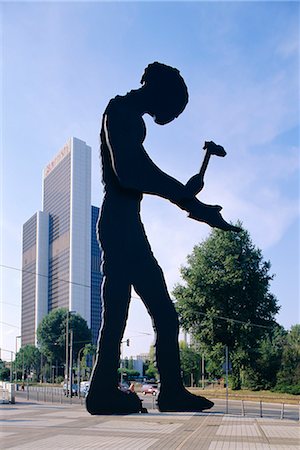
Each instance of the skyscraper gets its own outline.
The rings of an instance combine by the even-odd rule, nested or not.
[[[91,286],[91,319],[92,341],[93,343],[97,343],[98,333],[101,323],[101,308],[100,297],[102,276],[101,269],[101,253],[99,249],[99,244],[97,238],[96,231],[97,222],[99,214],[99,208],[92,206],[91,221]]]
[[[39,323],[46,314],[56,308],[63,307],[78,313],[84,318],[92,329],[93,341],[96,342],[100,321],[100,286],[101,282],[100,263],[100,251],[96,236],[96,222],[99,211],[97,207],[91,207],[91,148],[84,142],[76,138],[71,138],[43,171],[43,211],[37,213],[23,225],[22,316],[22,346],[29,343],[36,344],[36,330]]]
[[[38,210],[23,226],[22,270],[22,306],[21,317],[22,345],[27,344],[36,344],[36,339],[35,332],[39,322],[48,312],[48,287],[49,235],[49,215]]]

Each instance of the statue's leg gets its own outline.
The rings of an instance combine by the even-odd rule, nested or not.
[[[134,287],[136,291],[140,296],[144,303],[151,317],[156,336],[155,346],[156,348],[156,362],[160,375],[160,379],[162,387],[175,390],[182,387],[182,382],[180,372],[180,368],[178,338],[179,328],[178,317],[173,304],[169,296],[162,272],[158,265],[154,268],[149,269],[144,272],[143,277],[139,276],[134,283]]]
[[[119,366],[120,350],[120,346],[126,323],[128,312],[131,286],[126,279],[125,274],[121,272],[112,277],[106,276],[103,281],[102,288],[103,320],[99,337],[96,360],[93,370],[88,394],[86,400],[86,406],[88,411],[92,414],[106,414],[138,412],[141,407],[141,403],[137,394],[128,394],[123,392],[118,389],[118,377],[117,370]]]
[[[184,388],[181,375],[178,340],[179,328],[178,316],[172,301],[169,296],[163,274],[155,259],[151,258],[148,263],[140,264],[138,271],[133,284],[136,291],[142,299],[152,319],[154,328],[156,333],[156,362],[160,377],[160,381],[161,385],[158,400],[158,406],[161,411],[201,411],[212,407],[213,403],[203,397],[199,397],[191,394]]]

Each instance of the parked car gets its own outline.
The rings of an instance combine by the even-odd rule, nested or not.
[[[157,383],[147,383],[142,385],[141,391],[143,395],[149,394],[153,395],[157,395],[158,391],[158,387]]]
[[[119,389],[124,392],[127,392],[129,389],[129,384],[126,382],[119,382]]]
[[[85,397],[86,397],[87,394],[89,389],[89,385],[90,385],[89,381],[85,381],[80,383],[80,396]]]

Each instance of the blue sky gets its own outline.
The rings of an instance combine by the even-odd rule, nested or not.
[[[102,198],[98,152],[101,115],[109,99],[137,87],[145,66],[156,60],[177,67],[181,72],[189,88],[190,101],[184,113],[172,123],[163,127],[153,124],[150,118],[145,118],[148,132],[145,146],[151,157],[164,170],[184,183],[198,171],[203,155],[201,148],[204,140],[213,140],[225,146],[228,154],[225,159],[211,161],[207,174],[205,188],[200,197],[204,202],[222,205],[225,219],[235,221],[239,218],[249,231],[255,244],[262,249],[265,259],[270,259],[275,276],[271,289],[282,307],[277,320],[287,328],[299,321],[299,22],[299,3],[293,2],[20,2],[1,3],[2,88],[1,129],[1,264],[21,268],[21,242],[22,224],[41,207],[41,170],[72,135],[92,145],[93,157],[92,203],[99,206]],[[185,213],[160,198],[146,197],[143,201],[142,216],[154,253],[164,270],[169,290],[180,280],[179,269],[194,246],[208,236],[209,227],[187,219]],[[0,347],[15,350],[15,337],[20,334],[20,271],[1,268],[1,315],[2,327]],[[123,349],[126,355],[148,350],[152,337],[141,333],[152,333],[151,322],[139,300],[133,299],[125,337],[132,336],[130,348]]]

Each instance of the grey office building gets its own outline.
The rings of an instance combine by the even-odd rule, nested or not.
[[[96,342],[101,319],[100,288],[102,278],[100,266],[101,255],[96,236],[96,223],[99,212],[98,208],[91,205],[91,148],[84,142],[76,138],[71,138],[43,171],[43,210],[36,213],[23,225],[22,318],[21,322],[22,332],[22,345],[29,344],[36,344],[36,330],[39,323],[46,314],[56,308],[63,307],[78,313],[85,319],[92,330],[93,342]]]

